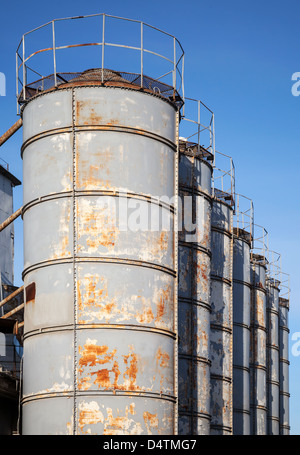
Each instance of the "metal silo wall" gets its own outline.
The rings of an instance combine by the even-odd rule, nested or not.
[[[210,321],[210,278],[211,256],[210,250],[211,228],[211,180],[212,168],[208,163],[198,158],[181,153],[179,165],[179,195],[183,203],[182,218],[186,218],[197,225],[196,234],[188,233],[185,224],[179,234],[179,248],[178,252],[179,270],[178,305],[179,360],[178,365],[179,397],[179,434],[188,435],[206,435],[210,433],[210,347],[209,343]],[[188,199],[189,203],[185,203]]]
[[[280,366],[280,435],[289,435],[290,433],[289,400],[290,402],[289,383],[289,331],[288,324],[289,304],[289,300],[283,298],[279,298],[279,344]]]
[[[229,205],[213,198],[212,213],[212,234],[211,293],[211,304],[212,308],[211,317],[211,339],[210,343],[211,365],[211,434],[232,434],[232,368],[233,352],[232,333],[233,329],[232,310],[232,258],[233,253],[232,224],[232,209]]]
[[[279,319],[279,290],[276,285],[269,283],[267,287],[267,325],[268,329],[267,350],[267,364],[268,372],[267,376],[268,398],[268,435],[279,435],[280,431],[279,430]]]
[[[154,204],[157,214],[170,222],[171,230],[135,231],[120,227],[123,220],[117,208],[125,200],[122,194],[127,193],[143,210],[148,211],[151,197],[174,196],[178,183],[175,179],[178,123],[175,107],[158,96],[118,87],[77,86],[67,89],[60,89],[32,99],[25,107],[23,112],[24,210],[24,281],[26,289],[24,344],[23,434],[176,434],[176,390],[174,364],[177,354],[175,343],[176,299],[176,282],[174,232],[174,210],[171,204]]]
[[[235,234],[233,240],[233,385],[233,434],[238,435],[250,435],[250,318],[251,296],[250,256],[250,243],[240,235]],[[250,240],[250,233],[248,235]]]
[[[267,342],[266,300],[266,269],[265,265],[256,262],[252,262],[251,267],[252,282],[251,313],[251,330],[250,353],[250,390],[251,434],[258,435],[267,435],[267,350],[266,346]]]

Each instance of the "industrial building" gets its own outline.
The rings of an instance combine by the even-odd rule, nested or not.
[[[23,206],[13,214],[11,186],[1,199],[1,251],[1,331],[9,333],[10,358],[0,359],[1,375],[7,379],[7,391],[1,378],[0,393],[6,403],[1,409],[0,433],[30,435],[62,434],[75,435],[268,435],[289,434],[288,332],[289,276],[281,270],[281,255],[269,250],[269,237],[265,228],[254,223],[254,205],[251,199],[235,191],[235,168],[232,158],[215,149],[215,114],[199,99],[186,97],[184,85],[184,50],[177,38],[143,22],[101,14],[77,18],[76,24],[89,22],[101,36],[98,41],[77,43],[58,41],[58,33],[71,18],[54,20],[23,35],[16,54],[18,122],[0,138],[0,147],[18,128],[23,127],[23,143],[20,147],[23,164]],[[24,246],[23,287],[13,288],[13,222],[20,214],[23,220]],[[120,44],[117,24],[138,28],[138,43],[134,46]],[[22,183],[1,167],[0,177],[13,186]],[[41,30],[50,30],[48,45],[40,49],[38,37]],[[70,50],[79,52],[71,55],[78,63],[78,72],[70,72],[67,54]],[[138,62],[129,72],[126,54],[129,50],[135,52]],[[165,42],[160,51],[156,40],[151,39],[153,32]],[[28,48],[29,36],[36,47]]]

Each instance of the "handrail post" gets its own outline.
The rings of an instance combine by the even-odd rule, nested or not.
[[[54,19],[52,22],[52,31],[53,49],[53,54],[54,72],[54,77],[55,87],[57,87],[57,80],[56,63],[56,49],[55,34],[55,30]]]
[[[103,21],[102,38],[102,84],[104,81],[104,55],[105,37],[105,14],[103,14]]]
[[[143,88],[143,22],[141,22],[141,88]]]

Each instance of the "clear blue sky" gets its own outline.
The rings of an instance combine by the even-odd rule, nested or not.
[[[217,150],[233,157],[236,169],[236,191],[254,200],[255,222],[265,227],[269,233],[269,247],[282,254],[283,271],[290,273],[292,290],[291,299],[290,324],[291,333],[300,332],[300,308],[298,304],[300,296],[299,200],[300,166],[300,98],[291,95],[292,73],[300,71],[299,45],[300,37],[299,17],[300,13],[299,1],[258,0],[246,1],[235,0],[195,1],[170,0],[145,2],[140,0],[107,2],[74,0],[62,2],[43,2],[32,0],[26,3],[17,0],[1,5],[0,26],[0,69],[7,77],[7,97],[0,97],[0,135],[17,120],[15,96],[15,51],[23,33],[55,18],[98,13],[105,13],[144,21],[176,36],[183,46],[186,56],[185,78],[186,96],[202,99],[215,113]],[[300,371],[300,357],[294,357],[290,354],[291,425],[293,434],[300,434],[300,393],[298,382]],[[23,181],[20,154],[22,135],[21,130],[0,149],[0,156],[10,164],[10,171]],[[15,226],[15,280],[17,285],[22,283],[22,228],[20,219]],[[15,208],[22,206],[22,188],[15,188]]]

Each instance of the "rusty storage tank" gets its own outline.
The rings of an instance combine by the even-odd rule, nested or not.
[[[178,261],[179,265],[178,308],[178,322],[179,344],[178,350],[179,430],[179,434],[188,435],[208,435],[210,431],[210,347],[209,343],[210,321],[210,277],[211,255],[210,249],[211,211],[211,185],[212,167],[208,160],[213,156],[205,149],[195,143],[180,141],[179,182],[179,196],[182,203],[182,228],[179,232]],[[196,226],[195,230],[192,229],[192,223]]]
[[[280,367],[280,377],[279,375],[280,383],[280,435],[290,435],[289,410],[289,402],[290,398],[289,387],[289,335],[288,321],[289,309],[289,298],[279,297],[279,345]]]
[[[251,295],[251,333],[250,356],[250,389],[251,435],[267,435],[267,340],[266,302],[266,268],[267,260],[263,255],[251,253],[251,280],[252,284]]]
[[[233,251],[232,224],[232,207],[229,201],[216,197],[216,190],[214,199],[213,197],[211,227],[212,231],[211,246],[212,251],[211,274],[211,304],[212,308],[211,317],[210,347],[211,363],[211,434],[232,434],[232,348],[233,350],[232,339],[233,324],[232,315],[232,258]],[[222,193],[217,196],[223,197]]]
[[[251,237],[251,233],[239,228],[234,228],[233,245],[233,381],[234,385],[233,390],[233,434],[238,435],[250,435],[250,317],[251,295],[250,260]]]
[[[24,339],[23,434],[177,434],[175,365],[177,360],[176,325],[177,315],[175,217],[174,203],[160,202],[162,196],[172,199],[178,188],[176,173],[177,165],[179,106],[167,92],[152,91],[145,75],[141,89],[141,78],[124,79],[118,72],[102,69],[88,71],[45,92],[31,94],[22,109],[23,124],[24,208],[24,281],[26,292]],[[155,212],[150,221],[162,220],[168,228],[151,229],[138,223],[138,218],[151,209]]]
[[[268,371],[267,376],[268,398],[268,435],[279,435],[280,431],[279,426],[279,288],[280,282],[270,276],[267,285],[267,327],[268,331],[267,338],[267,365]]]
[[[174,196],[174,166],[176,146],[176,107],[169,102],[151,94],[120,86],[116,87],[88,86],[79,78],[78,82],[34,98],[27,103],[23,111],[24,139],[22,150],[24,165],[24,281],[26,288],[26,301],[24,343],[24,387],[23,404],[24,434],[65,432],[107,434],[118,432],[125,434],[158,433],[172,434],[174,430],[174,289],[175,283],[173,231],[132,231],[120,228],[118,208],[123,191],[129,194],[131,201],[148,211],[150,196]],[[173,227],[174,209],[170,206],[157,204],[161,216],[170,218]]]

